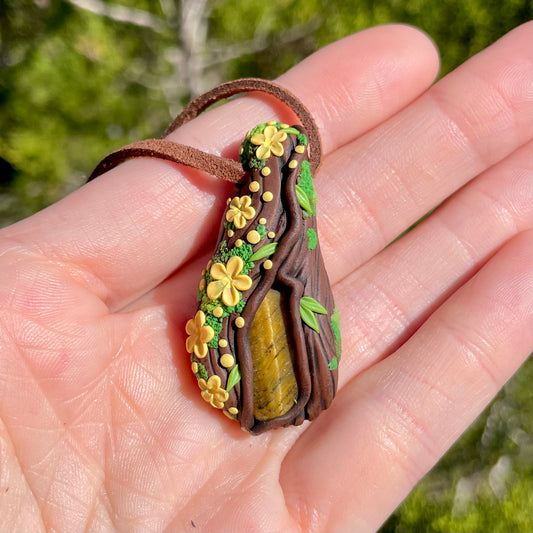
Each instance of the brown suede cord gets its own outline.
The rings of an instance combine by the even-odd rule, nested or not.
[[[136,157],[151,157],[170,161],[198,169],[220,178],[234,183],[242,181],[246,174],[241,165],[232,160],[210,154],[189,146],[162,139],[149,139],[132,143],[113,152],[104,158],[98,165],[86,181],[90,181],[128,159]]]
[[[180,144],[163,138],[145,140],[132,143],[113,152],[104,158],[92,172],[87,181],[90,181],[128,159],[136,157],[152,157],[186,165],[203,171],[230,182],[238,182],[243,180],[246,174],[240,165],[232,160],[207,153],[189,146]],[[318,129],[308,109],[290,92],[274,82],[255,78],[244,78],[222,84],[192,100],[175,119],[164,133],[164,138],[179,127],[195,118],[202,112],[215,103],[239,93],[258,91],[263,92],[275,97],[284,103],[297,115],[310,138],[309,149],[309,159],[312,171],[316,170],[320,164],[321,154],[321,144]]]
[[[312,141],[309,148],[309,160],[313,171],[317,169],[320,163],[321,155],[321,145],[319,132],[310,112],[300,101],[299,99],[286,89],[274,82],[257,78],[244,78],[222,84],[192,100],[182,111],[165,131],[162,137],[165,137],[178,128],[196,117],[202,112],[215,103],[221,100],[240,93],[258,91],[271,95],[287,105],[298,117]]]

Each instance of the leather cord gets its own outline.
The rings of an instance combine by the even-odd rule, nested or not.
[[[86,181],[90,181],[127,160],[136,157],[152,157],[170,161],[204,171],[217,177],[235,183],[243,180],[246,174],[240,165],[235,161],[204,152],[195,148],[162,138],[134,142],[119,149],[106,156],[97,166]],[[321,145],[319,132],[310,112],[290,91],[273,82],[256,78],[244,78],[222,84],[192,100],[175,119],[166,130],[162,136],[165,137],[184,124],[190,121],[216,102],[240,93],[257,91],[265,93],[275,97],[288,106],[298,116],[311,140],[309,144],[309,159],[312,171],[316,171],[320,163],[321,155]]]

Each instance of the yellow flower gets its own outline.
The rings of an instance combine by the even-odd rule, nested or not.
[[[228,392],[221,387],[221,380],[219,376],[213,375],[206,381],[202,378],[198,380],[198,384],[201,391],[201,395],[203,399],[217,409],[223,409],[224,403],[229,397]]]
[[[265,128],[263,134],[254,134],[250,140],[252,144],[259,146],[256,152],[256,157],[259,159],[266,159],[270,157],[271,153],[278,157],[282,156],[284,152],[283,146],[281,143],[287,139],[287,132],[278,131],[277,127],[269,125]]]
[[[222,296],[223,303],[228,306],[235,306],[239,301],[239,291],[249,290],[252,285],[252,281],[249,276],[240,274],[244,266],[243,259],[237,256],[232,256],[225,266],[219,262],[211,266],[210,275],[215,281],[210,282],[207,288],[207,295],[212,301]]]
[[[201,311],[198,311],[193,319],[188,320],[186,327],[186,331],[189,336],[186,340],[186,349],[188,353],[194,353],[197,357],[204,358],[207,354],[207,343],[213,339],[214,335],[214,331],[212,327],[208,325],[204,325],[206,320],[205,314]]]
[[[227,212],[226,213],[226,220],[233,223],[237,229],[242,229],[246,225],[246,221],[252,219],[255,215],[255,210],[251,205],[251,197],[246,195],[241,197],[235,197],[232,199]]]

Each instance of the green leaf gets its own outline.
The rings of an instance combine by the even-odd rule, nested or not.
[[[285,128],[280,130],[280,131],[288,134],[292,134],[299,135],[301,132],[295,128],[291,127],[287,128]]]
[[[316,300],[310,297],[302,297],[300,301],[300,307],[304,306],[310,311],[321,314],[327,314],[327,310]]]
[[[328,367],[330,370],[334,370],[338,368],[338,361],[337,357],[333,357],[329,364],[328,363]]]
[[[241,375],[238,363],[231,371],[228,377],[226,388],[226,391],[229,392],[241,379]]]
[[[300,186],[301,185],[296,184],[295,189],[298,201],[303,210],[309,215],[306,216],[311,216],[313,213],[308,195]]]
[[[278,242],[272,242],[261,247],[250,257],[249,261],[256,261],[271,255],[275,252],[278,245]]]
[[[300,304],[300,314],[302,321],[318,333],[320,333],[319,326],[315,315],[312,311],[305,307]]]
[[[300,300],[300,315],[302,319],[307,325],[313,329],[320,334],[318,322],[316,318],[314,313],[327,314],[327,310],[317,301],[313,298],[304,296]]]

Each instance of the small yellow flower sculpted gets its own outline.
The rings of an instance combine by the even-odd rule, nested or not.
[[[286,132],[279,131],[275,126],[270,125],[265,128],[263,134],[254,134],[250,140],[252,144],[259,146],[256,152],[256,157],[259,159],[266,159],[270,157],[271,153],[278,157],[282,156],[284,152],[283,146],[281,143],[286,140],[287,136]]]
[[[251,198],[246,195],[245,196],[233,198],[226,213],[226,220],[233,223],[237,229],[241,229],[245,227],[247,220],[252,219],[255,215],[255,210],[251,205]]]
[[[240,299],[240,291],[248,290],[252,285],[252,281],[249,276],[240,274],[244,266],[242,258],[235,256],[230,258],[225,266],[219,262],[211,266],[210,275],[215,281],[210,282],[207,288],[207,295],[211,300],[215,300],[221,296],[224,304],[228,306],[236,306]]]
[[[204,358],[207,354],[208,349],[206,344],[214,338],[214,331],[212,327],[208,325],[204,325],[206,320],[206,316],[202,311],[198,311],[193,319],[188,320],[186,327],[186,331],[189,336],[186,340],[186,349],[188,353],[193,353],[200,358]]]
[[[203,399],[217,409],[222,409],[229,396],[227,391],[221,388],[221,381],[219,376],[213,375],[206,381],[202,378],[198,380],[198,385],[201,390],[201,395]]]

